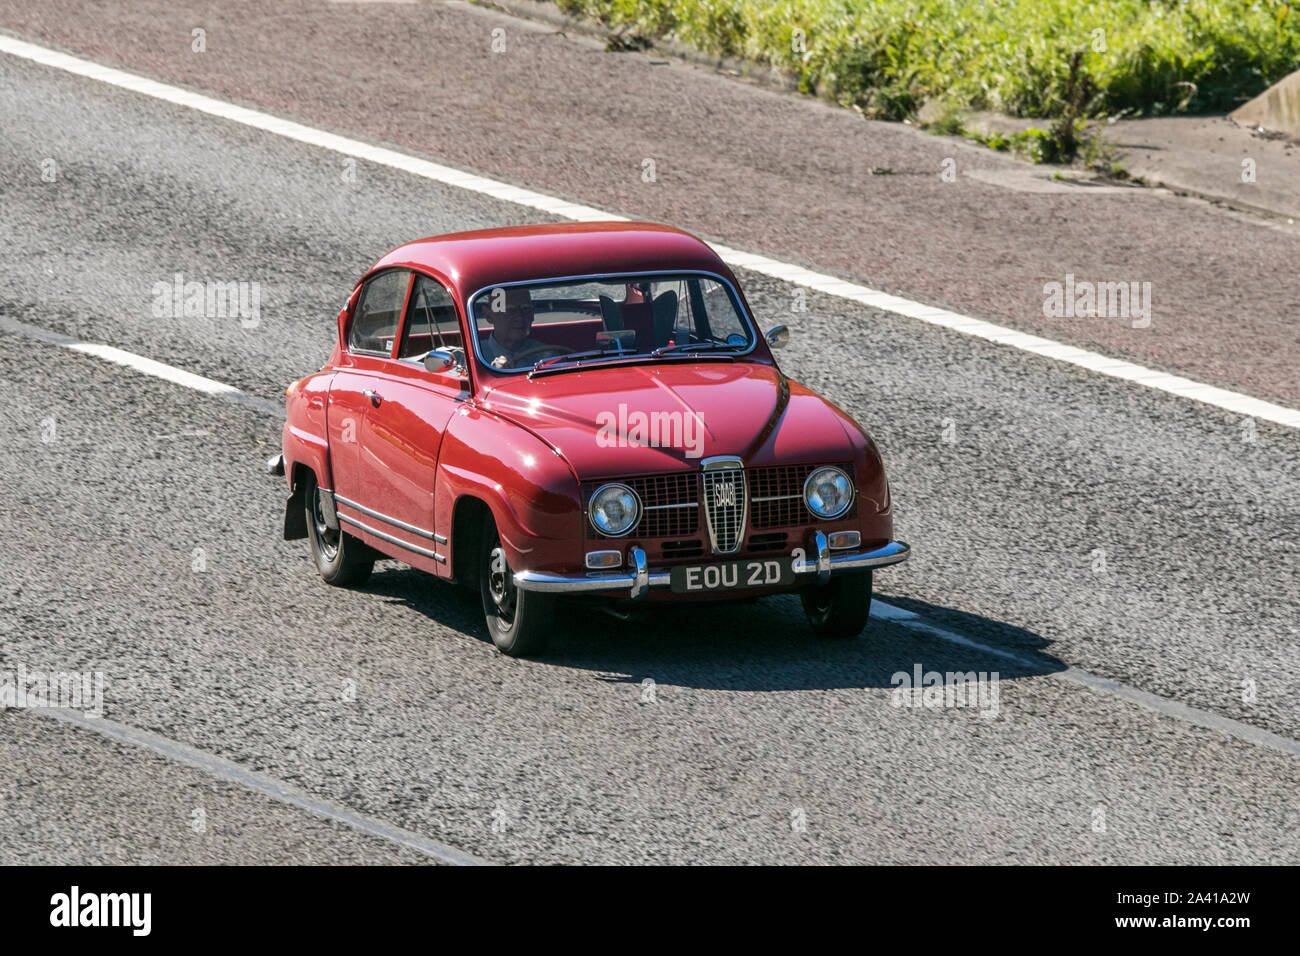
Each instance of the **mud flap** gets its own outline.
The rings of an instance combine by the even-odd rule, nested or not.
[[[308,482],[299,482],[293,493],[286,502],[283,530],[283,536],[285,540],[305,539],[307,535],[307,527],[305,511],[305,489]]]

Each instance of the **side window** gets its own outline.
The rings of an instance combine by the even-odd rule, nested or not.
[[[349,335],[349,348],[353,351],[390,355],[399,329],[399,323],[411,273],[403,270],[392,270],[380,274],[369,280],[363,288],[357,304]]]
[[[462,347],[461,337],[454,303],[450,294],[440,283],[427,277],[417,275],[411,295],[404,337],[398,358],[419,359],[432,349],[449,349]]]

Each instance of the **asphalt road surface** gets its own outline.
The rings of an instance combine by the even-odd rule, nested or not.
[[[635,625],[564,608],[559,637],[544,660],[504,659],[486,638],[476,597],[390,561],[358,592],[329,589],[316,578],[304,543],[279,540],[284,489],[260,465],[278,447],[283,386],[327,357],[337,310],[356,276],[386,249],[421,235],[538,220],[537,212],[339,155],[0,54],[0,647],[0,669],[103,672],[103,723],[66,721],[36,709],[0,710],[0,862],[446,862],[444,849],[489,862],[718,863],[935,862],[1300,863],[1300,578],[1300,437],[1294,431],[813,292],[800,312],[794,287],[753,273],[739,275],[762,324],[792,326],[782,368],[851,412],[881,444],[912,561],[876,575],[881,604],[867,636],[833,645],[808,636],[797,600],[782,597],[736,608],[666,609]],[[258,322],[157,316],[154,286],[176,276],[260,284]],[[894,707],[891,674],[923,670],[998,672],[999,711]],[[776,228],[764,238],[743,203],[710,208],[708,234],[834,272],[835,251]],[[1169,197],[1142,197],[1190,238],[1211,227],[1294,263],[1297,237]],[[241,389],[260,403],[230,402],[59,346],[50,334],[114,346]],[[1275,362],[1295,358],[1294,322],[1271,356],[1239,357],[1211,381],[1282,401],[1296,393]],[[1214,278],[1188,265],[1178,281],[1258,286],[1256,267],[1220,260]],[[565,196],[692,227],[689,217],[612,202],[597,186]],[[1194,375],[1204,354],[1192,336],[1155,364]],[[994,277],[1004,253],[966,247],[962,260]],[[971,288],[980,315],[999,316],[996,290]],[[916,214],[935,240],[954,241],[938,215]],[[374,139],[373,130],[322,114],[320,124]],[[719,87],[719,79],[682,68],[674,82]],[[989,235],[1023,243],[1023,229],[990,222]],[[1098,212],[1103,241],[1128,212]],[[1262,299],[1296,281],[1293,269],[1258,291]],[[107,726],[139,730],[135,744],[106,736]],[[789,100],[819,124],[825,108]]]

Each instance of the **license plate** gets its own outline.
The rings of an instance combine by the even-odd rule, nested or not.
[[[779,586],[792,584],[795,579],[792,558],[756,558],[746,560],[694,566],[678,566],[670,569],[670,586],[673,593],[697,593],[757,587]]]

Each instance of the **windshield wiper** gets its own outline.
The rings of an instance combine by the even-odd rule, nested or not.
[[[581,367],[584,359],[635,359],[643,362],[662,357],[689,358],[691,353],[713,350],[734,350],[746,347],[718,342],[702,342],[663,346],[648,353],[615,348],[599,349],[568,353],[541,360],[533,365],[528,374],[529,379],[535,375],[561,371],[570,366]],[[730,356],[720,354],[716,359],[730,361]]]
[[[566,353],[541,360],[534,364],[529,374],[540,371],[554,365],[591,358],[595,358],[607,356],[636,356],[636,352],[618,348],[605,348]]]
[[[656,357],[675,352],[721,350],[732,350],[745,349],[747,345],[740,345],[723,342],[711,341],[704,342],[688,342],[665,345],[654,350],[649,355]]]

